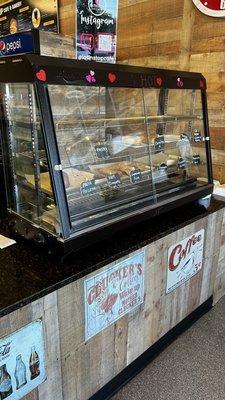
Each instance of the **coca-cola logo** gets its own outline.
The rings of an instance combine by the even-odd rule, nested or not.
[[[198,235],[193,235],[187,242],[185,246],[182,246],[182,244],[178,244],[175,246],[171,252],[169,259],[169,270],[172,272],[176,270],[179,266],[182,260],[184,263],[184,261],[193,250],[193,247],[198,243],[202,241],[202,235],[200,234]]]
[[[225,17],[225,0],[193,0],[194,3],[199,10],[205,14],[214,17]]]
[[[7,342],[9,343],[4,344],[1,346],[0,347],[0,357],[4,357],[8,355],[10,353],[11,347],[11,342]]]
[[[0,51],[4,51],[6,47],[6,45],[4,41],[2,39],[0,42]]]

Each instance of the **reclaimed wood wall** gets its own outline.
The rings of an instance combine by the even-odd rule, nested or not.
[[[225,297],[225,212],[223,215],[221,230],[219,235],[220,239],[220,244],[219,248],[220,248],[219,252],[218,265],[215,279],[214,288],[214,304],[216,304],[224,295]]]
[[[23,400],[87,400],[128,365],[212,295],[217,271],[220,248],[220,233],[222,225],[224,210],[219,211],[168,235],[144,247],[145,255],[145,270],[144,303],[85,343],[84,288],[84,279],[77,280],[42,298],[0,319],[0,336],[3,337],[17,330],[23,326],[37,319],[42,318],[45,324],[47,372],[47,380],[29,395],[25,396]],[[205,229],[205,244],[202,270],[183,285],[166,295],[167,259],[169,247],[203,228]],[[111,264],[86,277],[88,278],[102,271],[106,271],[114,264]]]

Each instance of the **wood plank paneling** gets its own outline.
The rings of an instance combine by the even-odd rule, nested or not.
[[[220,210],[164,237],[150,244],[144,248],[145,254],[145,269],[144,303],[112,325],[85,343],[84,333],[85,322],[84,305],[84,278],[71,283],[48,295],[0,319],[0,338],[39,318],[43,318],[45,330],[47,380],[29,395],[24,397],[25,400],[87,400],[102,387],[176,325],[214,293],[216,302],[225,292],[225,210]],[[168,249],[171,245],[180,241],[198,231],[205,228],[205,244],[202,270],[188,281],[170,293],[166,294],[167,265]],[[107,271],[115,262],[102,268],[98,272]],[[97,273],[88,274],[88,279]]]

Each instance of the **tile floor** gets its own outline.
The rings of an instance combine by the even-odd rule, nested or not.
[[[225,400],[225,296],[209,313],[205,315],[175,341],[165,350],[146,368],[114,396],[112,400]]]

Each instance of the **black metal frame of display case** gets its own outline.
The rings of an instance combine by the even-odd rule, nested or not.
[[[85,246],[91,242],[103,239],[114,232],[150,217],[166,212],[171,209],[191,202],[211,194],[213,190],[212,164],[210,146],[205,78],[199,73],[194,73],[128,66],[124,65],[115,65],[56,58],[31,54],[27,55],[0,59],[0,83],[33,83],[36,91],[38,104],[41,112],[44,138],[53,190],[62,223],[62,232],[65,239],[58,238],[38,227],[32,227],[32,222],[26,220],[15,212],[10,212],[11,225],[15,224],[14,230],[25,232],[30,231],[28,236],[41,243],[58,241],[66,252],[74,250],[74,244],[72,238],[76,240],[76,248]],[[158,203],[141,208],[129,214],[110,220],[103,226],[90,227],[87,232],[82,231],[74,233],[71,226],[65,188],[62,173],[60,169],[60,159],[47,87],[48,84],[63,85],[96,86],[129,88],[162,88],[182,90],[187,89],[197,89],[201,90],[208,175],[208,184],[198,188],[173,194],[170,199],[163,200]],[[85,76],[91,71],[95,72],[96,81],[88,83]],[[97,231],[97,235],[93,235],[93,231]]]

